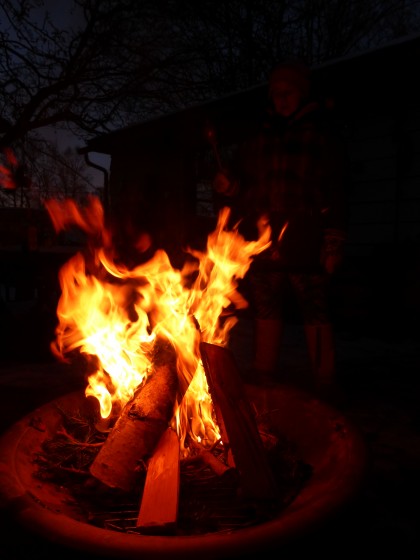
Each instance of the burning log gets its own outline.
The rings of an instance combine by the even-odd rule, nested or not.
[[[97,479],[109,487],[128,492],[134,489],[139,477],[139,468],[143,462],[149,459],[173,415],[178,386],[175,356],[172,348],[168,345],[163,351],[159,350],[154,361],[154,370],[147,378],[146,382],[140,386],[130,401],[126,404],[98,454],[90,468],[90,473]]]
[[[184,459],[184,463],[194,463],[199,462],[210,467],[214,474],[218,476],[230,476],[231,478],[236,477],[237,472],[234,466],[232,466],[229,462],[230,457],[225,457],[229,464],[226,464],[215,455],[211,450],[202,448],[202,447],[192,442],[191,441],[191,446],[195,448],[197,454],[190,457]]]
[[[242,489],[245,496],[256,500],[273,501],[278,497],[278,487],[269,463],[267,455],[259,433],[256,421],[249,403],[246,397],[241,378],[232,354],[225,348],[212,344],[201,342],[200,347],[201,354],[210,392],[215,409],[216,416],[222,436],[223,443],[231,449],[235,465],[239,473]]]
[[[139,514],[136,526],[145,533],[164,532],[171,532],[175,527],[177,519],[180,477],[180,458],[179,439],[177,433],[169,426],[163,433],[153,455],[148,464],[147,475],[143,492]]]
[[[199,456],[199,460],[200,460],[211,468],[213,472],[219,476],[222,476],[229,472],[233,471],[233,469],[223,463],[208,450],[203,450]]]

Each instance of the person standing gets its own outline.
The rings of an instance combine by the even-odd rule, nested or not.
[[[300,61],[286,61],[275,67],[269,78],[267,117],[258,131],[243,141],[227,169],[218,172],[213,180],[216,207],[230,206],[233,221],[240,221],[244,236],[255,237],[258,220],[267,220],[272,228],[272,243],[269,249],[254,259],[248,274],[255,316],[255,348],[253,375],[261,382],[275,379],[284,323],[285,300],[292,287],[301,311],[312,372],[314,388],[319,396],[326,397],[336,388],[335,347],[329,305],[328,286],[331,278],[342,262],[347,223],[345,196],[345,151],[326,108],[312,94],[312,78],[310,69]]]

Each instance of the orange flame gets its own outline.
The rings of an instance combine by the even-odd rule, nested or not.
[[[14,177],[14,173],[18,165],[18,161],[13,151],[9,148],[5,148],[4,151],[8,165],[0,165],[0,184],[4,189],[9,190],[14,190],[16,187],[16,183]]]
[[[208,237],[206,253],[188,249],[195,262],[188,262],[182,270],[174,269],[167,254],[158,249],[149,261],[131,269],[117,262],[112,248],[111,235],[105,226],[103,209],[98,199],[92,196],[87,207],[82,210],[71,200],[60,202],[53,200],[45,202],[56,231],[75,224],[88,234],[89,244],[85,253],[78,252],[60,269],[59,278],[62,292],[57,309],[59,321],[52,350],[62,360],[68,352],[75,350],[94,357],[97,362],[96,372],[89,376],[86,394],[96,397],[100,404],[101,415],[106,419],[115,407],[118,411],[133,395],[135,390],[150,374],[153,347],[158,337],[170,341],[176,353],[179,384],[181,388],[173,422],[181,440],[182,448],[187,435],[205,446],[209,446],[221,436],[213,419],[213,409],[199,350],[200,341],[226,346],[229,340],[229,332],[238,320],[233,316],[219,320],[227,306],[246,307],[247,303],[237,289],[239,280],[245,276],[254,256],[269,247],[271,231],[267,223],[261,228],[259,240],[247,241],[239,234],[237,225],[229,231],[228,226],[230,211],[226,208],[220,212],[215,230]]]

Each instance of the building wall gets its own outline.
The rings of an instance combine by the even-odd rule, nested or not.
[[[349,162],[349,232],[346,248],[346,264],[334,280],[333,289],[337,314],[360,325],[375,320],[385,328],[391,325],[413,324],[419,311],[420,261],[420,92],[413,73],[413,60],[420,58],[420,39],[408,44],[338,62],[316,71],[318,82],[323,84],[321,91],[334,102],[337,119],[347,143]],[[122,135],[119,140],[120,148],[112,148],[111,180],[114,200],[123,199],[125,207],[133,208],[140,203],[131,201],[129,191],[156,201],[159,215],[173,242],[202,240],[214,221],[211,208],[211,182],[217,167],[209,142],[203,141],[203,128],[209,120],[220,132],[221,153],[239,138],[247,126],[253,126],[267,92],[264,86],[179,114],[138,128],[130,133],[137,135],[136,139]],[[123,155],[120,147],[142,143],[149,148]]]
[[[347,141],[350,166],[350,180],[349,201],[350,209],[349,252],[356,254],[369,254],[377,244],[395,244],[420,240],[420,107],[413,106],[406,109],[406,115],[396,114],[370,113],[355,119],[348,128]]]
[[[119,228],[125,230],[128,238],[137,232],[146,231],[152,235],[156,244],[169,252],[174,252],[185,245],[189,221],[194,217],[194,199],[193,168],[190,153],[185,142],[162,136],[148,145],[134,138],[130,143],[130,149],[117,151],[112,155],[110,176],[111,209]]]

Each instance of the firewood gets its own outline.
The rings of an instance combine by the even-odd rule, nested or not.
[[[200,342],[200,350],[211,397],[214,405],[216,417],[221,432],[223,443],[231,449],[236,467],[239,473],[240,483],[244,496],[251,499],[266,501],[276,500],[278,495],[278,487],[268,459],[267,454],[259,433],[256,420],[249,402],[246,397],[240,374],[232,354],[229,349],[208,343]]]
[[[124,407],[90,468],[90,473],[106,486],[128,492],[134,489],[139,479],[139,472],[142,464],[150,458],[162,434],[168,426],[173,414],[177,394],[178,384],[175,355],[172,348],[166,348],[154,365],[153,370],[143,385],[137,390],[132,398]]]
[[[215,474],[219,476],[222,476],[236,472],[236,470],[228,465],[226,465],[214,455],[211,451],[203,450],[199,456],[200,460],[210,467]]]
[[[196,454],[185,458],[182,462],[185,464],[198,463],[203,463],[209,467],[210,467],[214,474],[221,476],[229,476],[232,478],[236,477],[237,473],[236,469],[229,464],[226,464],[221,460],[213,453],[211,449],[204,449],[199,445],[195,443],[189,444],[196,450]]]
[[[146,477],[139,514],[136,526],[144,533],[164,534],[172,532],[176,525],[178,510],[180,475],[180,459],[179,438],[177,434],[172,428],[168,427],[163,433],[148,464]]]

